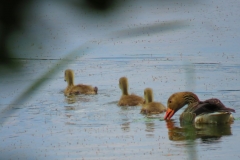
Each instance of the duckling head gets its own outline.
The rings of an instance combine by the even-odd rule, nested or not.
[[[144,95],[145,103],[148,103],[153,102],[153,92],[151,88],[146,88],[144,91]]]
[[[65,76],[64,80],[69,84],[67,85],[74,85],[74,71],[70,69],[66,69],[68,70],[65,70]]]
[[[119,87],[122,91],[123,96],[124,95],[128,95],[128,79],[125,77],[121,77],[119,80]]]

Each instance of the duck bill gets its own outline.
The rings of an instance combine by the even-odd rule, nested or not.
[[[168,107],[164,118],[166,120],[170,120],[171,118],[175,113],[175,111],[169,108]]]

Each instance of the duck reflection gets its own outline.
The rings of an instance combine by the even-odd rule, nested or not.
[[[76,102],[76,96],[74,95],[70,95],[65,97],[65,102],[69,103],[67,104],[72,104]]]
[[[146,136],[149,137],[154,137],[154,133],[153,135],[155,128],[155,123],[151,122],[147,122],[145,123],[146,127],[145,132],[146,130]]]
[[[169,120],[165,122],[168,129],[168,132],[169,140],[176,141],[190,140],[194,140],[199,138],[204,142],[208,143],[215,142],[223,136],[232,135],[231,131],[231,127],[230,124],[218,124],[220,125],[212,124],[180,124],[180,127],[176,127],[175,124],[176,123],[172,120]]]
[[[65,102],[69,104],[73,104],[79,101],[82,102],[88,102],[91,100],[85,97],[83,97],[79,95],[68,95],[70,96],[65,96]]]
[[[121,127],[122,131],[127,132],[131,131],[130,130],[130,122],[125,122],[121,124]]]
[[[146,127],[146,130],[144,131],[149,132],[154,132],[155,126],[156,125],[152,122],[147,122],[145,123]]]

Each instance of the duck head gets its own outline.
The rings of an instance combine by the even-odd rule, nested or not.
[[[121,77],[119,80],[119,87],[122,91],[123,96],[124,95],[128,95],[128,79],[125,77]]]
[[[153,92],[151,88],[146,88],[144,91],[144,95],[145,103],[148,103],[153,102]]]
[[[167,109],[164,119],[167,120],[171,119],[172,116],[180,109],[187,104],[194,103],[194,102],[198,102],[199,100],[198,98],[194,93],[190,92],[179,92],[172,94],[169,98],[167,104]]]
[[[68,70],[65,70],[65,75],[64,79],[68,84],[69,85],[74,85],[74,74],[73,70],[70,69],[66,69]]]

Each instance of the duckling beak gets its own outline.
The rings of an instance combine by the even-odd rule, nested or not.
[[[171,118],[175,113],[175,111],[173,109],[167,108],[166,114],[165,115],[164,120],[170,120]]]

